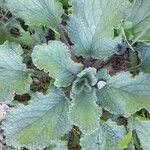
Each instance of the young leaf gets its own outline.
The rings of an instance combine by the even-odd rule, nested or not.
[[[141,67],[142,71],[146,72],[150,72],[150,45],[148,44],[139,44],[138,43],[137,48],[139,52],[139,57],[141,60]]]
[[[27,0],[29,1],[23,0],[6,0],[6,4],[9,10],[18,17],[19,17],[25,20],[25,22],[29,25],[43,25],[49,27],[53,30],[58,31],[59,25],[61,22],[61,17],[63,13],[63,11],[62,4],[59,2],[55,0]]]
[[[73,47],[73,51],[76,55],[86,57],[101,58],[105,58],[110,56],[115,53],[117,49],[117,44],[121,41],[117,38],[115,41],[114,36],[114,28],[120,25],[122,21],[126,16],[126,11],[129,5],[129,1],[127,0],[95,0],[74,0],[72,1],[73,7],[73,14],[70,19],[68,23],[68,29],[69,35],[72,41],[75,45]]]
[[[43,44],[42,46],[39,45],[34,48],[32,56],[33,60],[33,61],[39,68],[44,69],[49,72],[50,76],[51,76],[55,79],[55,85],[58,87],[64,87],[70,85],[76,76],[82,69],[82,65],[74,62],[71,60],[69,51],[68,49],[63,43],[54,41],[56,42],[52,42],[48,44],[50,45]]]
[[[126,135],[126,131],[124,127],[123,126],[119,126],[114,122],[113,122],[110,120],[109,120],[103,124],[103,125],[99,127],[99,129],[95,131],[95,132],[90,135],[86,136],[85,137],[81,139],[81,144],[83,148],[83,149],[88,150],[119,150],[118,146],[117,146],[121,139]]]
[[[150,31],[150,8],[149,10],[150,5],[150,1],[148,0],[134,0],[133,2],[133,6],[131,12],[130,16],[129,14],[129,18],[128,20],[132,22],[134,27],[133,26],[133,30],[134,38],[133,37],[134,42],[139,41],[150,41],[150,33],[149,35]]]
[[[112,113],[118,115],[130,116],[133,112],[134,113],[142,108],[147,108],[145,109],[150,110],[150,75],[148,74],[141,73],[135,77],[131,77],[133,76],[129,73],[127,72],[123,72],[116,74],[117,75],[111,77],[107,80],[106,81],[107,84],[101,89],[97,91],[97,95],[99,100],[98,103],[100,106]],[[103,78],[101,78],[101,70],[99,73],[100,77],[99,80],[103,80]]]
[[[96,73],[96,69],[94,68],[88,67],[90,68],[87,68],[80,72],[77,76],[78,77],[74,82],[72,86],[72,93],[78,94],[79,93],[83,90],[87,92],[92,91],[92,86],[94,86],[97,82]]]
[[[29,77],[29,73],[27,72],[25,64],[22,63],[23,59],[21,56],[23,52],[21,46],[17,44],[13,43],[6,42],[2,45],[0,45],[0,102],[8,102],[12,100],[15,93],[20,94],[22,94],[29,91],[30,89],[30,85],[32,82],[31,78]]]
[[[8,114],[2,126],[4,130],[4,134],[6,135],[6,143],[13,146],[17,148],[19,147],[23,147],[24,146],[30,149],[41,149],[47,146],[51,143],[59,140],[63,135],[67,133],[71,130],[71,126],[69,121],[67,117],[68,113],[68,109],[69,101],[65,96],[61,90],[51,87],[47,96],[39,93],[37,93],[33,95],[32,100],[28,106],[20,105],[17,107],[11,109]]]
[[[101,110],[99,109],[97,104],[96,103],[97,99],[96,94],[94,88],[93,91],[89,92],[84,91],[84,90],[78,94],[73,94],[72,97],[73,100],[72,105],[70,108],[70,117],[73,123],[74,124],[80,127],[81,131],[85,134],[89,134],[98,128],[101,114]]]

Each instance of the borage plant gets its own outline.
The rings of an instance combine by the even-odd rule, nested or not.
[[[149,150],[150,136],[150,117],[149,113],[150,109],[150,8],[150,0],[72,0],[71,2],[67,0],[1,0],[1,18],[0,41],[2,44],[0,47],[0,102],[9,105],[10,108],[1,126],[8,149],[27,149],[31,150],[42,149],[55,149],[62,150],[69,149],[102,150],[117,150],[121,149],[130,150]],[[42,78],[49,75],[49,80],[44,83],[39,79],[39,75]],[[39,83],[45,86],[41,93],[37,87]],[[23,100],[23,93],[29,96],[30,101]],[[50,40],[47,38],[52,32],[55,40]],[[14,101],[19,95],[20,102]]]

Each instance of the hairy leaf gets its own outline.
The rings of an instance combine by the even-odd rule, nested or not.
[[[143,150],[147,150],[149,149],[150,137],[150,120],[148,119],[146,119],[141,117],[137,117],[133,119],[129,119],[129,123],[131,127],[129,127],[133,129],[131,130],[135,130],[139,139],[141,146],[143,149]]]
[[[120,25],[122,21],[126,16],[126,11],[128,8],[128,0],[97,0],[84,0],[76,1],[78,0],[74,0],[72,1],[73,7],[73,14],[70,19],[68,23],[68,27],[69,35],[70,36],[72,41],[75,45],[73,47],[73,51],[76,55],[86,57],[101,58],[105,58],[114,54],[117,49],[117,45],[120,41],[118,38],[114,40],[114,28]]]
[[[77,75],[77,79],[73,82],[72,88],[72,92],[76,94],[77,94],[84,90],[85,91],[87,92],[92,91],[92,86],[94,86],[97,82],[96,73],[96,69],[94,68],[88,67],[90,68],[87,68],[82,71]]]
[[[141,67],[142,71],[146,72],[150,72],[150,45],[148,44],[138,44],[137,48],[139,52],[139,56],[141,60]]]
[[[101,114],[101,110],[99,109],[97,104],[96,103],[97,99],[96,95],[95,90],[94,90],[90,92],[85,92],[84,90],[78,94],[73,94],[72,97],[73,100],[72,105],[70,108],[70,117],[73,123],[74,124],[80,127],[81,131],[86,134],[88,134],[92,132],[98,128]]]
[[[29,1],[23,0],[6,0],[6,4],[9,10],[17,16],[20,17],[25,20],[28,25],[43,25],[49,27],[54,30],[58,31],[59,25],[61,22],[61,17],[63,13],[63,11],[62,4],[59,2],[55,0],[27,0]]]
[[[83,149],[88,150],[119,150],[118,146],[117,146],[121,139],[125,136],[126,132],[125,128],[123,126],[119,126],[114,122],[113,122],[110,120],[108,120],[108,121],[101,126],[100,126],[98,130],[97,130],[93,133],[91,135],[85,136],[85,137],[81,139],[81,142]]]
[[[101,89],[97,91],[97,95],[99,100],[98,103],[99,105],[107,110],[112,113],[118,115],[130,116],[133,112],[134,113],[142,108],[147,108],[145,109],[150,110],[150,75],[148,74],[141,73],[138,75],[134,77],[129,73],[127,72],[123,72],[119,73],[112,77],[106,80],[102,78],[101,77],[101,72],[99,72],[100,77],[99,80],[103,80],[106,81],[107,84]]]
[[[67,117],[68,113],[68,109],[69,101],[64,95],[61,91],[55,88],[50,88],[48,95],[43,96],[45,95],[38,93],[37,92],[34,96],[33,94],[32,100],[28,106],[19,105],[19,106],[11,109],[8,114],[5,121],[2,126],[4,130],[4,134],[6,135],[6,142],[8,145],[12,145],[17,148],[20,147],[24,146],[30,149],[41,149],[47,146],[52,142],[54,141],[58,141],[64,134],[69,132],[70,129],[71,131],[71,126],[69,121]]]
[[[0,101],[3,102],[8,102],[12,100],[15,93],[20,94],[22,94],[29,91],[30,90],[31,78],[29,77],[29,73],[27,72],[25,64],[22,63],[23,59],[21,56],[23,52],[21,46],[17,44],[13,43],[6,42],[2,45],[0,45]]]
[[[133,6],[131,12],[131,14],[129,16],[129,21],[131,21],[132,22],[134,27],[133,28],[133,33],[134,37],[133,40],[138,41],[150,41],[150,7],[149,9],[150,5],[150,1],[148,0],[134,0],[133,2]]]
[[[5,2],[4,0],[0,0],[0,7],[2,8],[6,7],[4,6]]]
[[[71,60],[69,51],[68,49],[63,43],[55,41],[56,42],[52,42],[48,44],[50,45],[43,44],[45,45],[39,45],[34,48],[32,57],[33,59],[33,61],[39,68],[44,69],[49,72],[50,76],[51,76],[55,79],[55,85],[58,87],[64,87],[70,85],[76,76],[82,69],[82,65],[74,62]]]
[[[35,39],[31,36],[29,32],[24,30],[23,29],[20,24],[19,21],[18,21],[13,18],[11,19],[7,22],[6,23],[3,21],[0,22],[0,43],[2,43],[6,41],[7,40],[12,41],[10,42],[15,42],[19,44],[27,45],[32,46],[35,44]]]

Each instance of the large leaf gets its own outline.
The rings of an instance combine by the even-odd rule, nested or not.
[[[70,19],[68,23],[68,27],[69,35],[72,41],[75,45],[73,47],[73,51],[76,55],[85,57],[104,58],[105,58],[114,54],[117,49],[117,45],[120,40],[118,39],[114,40],[114,28],[120,25],[125,16],[128,5],[128,0],[74,0],[72,1],[73,7],[73,14]]]
[[[22,63],[23,59],[21,56],[23,52],[21,46],[17,44],[13,43],[5,42],[4,44],[0,46],[0,101],[3,102],[7,102],[12,100],[15,93],[20,94],[22,94],[29,91],[30,90],[31,78],[29,77],[29,73],[27,72],[25,64]]]
[[[131,14],[129,16],[129,22],[130,20],[133,24],[133,33],[134,37],[133,40],[138,41],[150,41],[150,33],[149,35],[150,31],[150,8],[149,10],[150,5],[150,1],[148,0],[134,0],[133,2],[133,6],[131,12]]]
[[[91,91],[92,92],[87,92],[83,90],[83,91],[78,94],[73,94],[72,96],[73,100],[72,105],[70,108],[70,117],[73,123],[74,124],[80,127],[81,131],[86,134],[88,134],[92,132],[98,128],[101,114],[101,110],[99,109],[97,104],[96,103],[97,99],[96,95],[95,90]]]
[[[62,4],[59,2],[55,0],[27,0],[29,1],[23,0],[6,0],[8,9],[17,16],[20,17],[25,20],[28,25],[44,25],[48,27],[49,27],[54,30],[58,30],[59,26],[59,25],[61,22],[61,17],[63,13],[63,11]]]
[[[54,141],[58,141],[64,134],[69,132],[70,129],[71,131],[71,126],[69,122],[67,117],[68,113],[68,109],[69,101],[61,91],[55,88],[50,88],[48,95],[43,96],[45,95],[38,93],[37,92],[34,96],[33,94],[32,100],[29,104],[28,106],[18,105],[20,106],[10,109],[5,121],[2,126],[4,130],[4,134],[6,135],[6,142],[8,145],[12,145],[17,148],[17,147],[21,147],[24,146],[30,149],[41,149],[47,146],[52,142]]]
[[[118,144],[122,139],[125,136],[126,132],[125,128],[123,126],[119,126],[114,122],[113,122],[110,120],[108,120],[108,121],[101,126],[100,126],[98,130],[97,130],[93,133],[91,135],[85,136],[85,137],[81,139],[81,144],[83,148],[83,149],[88,150],[119,150],[118,146],[117,146]]]
[[[134,113],[142,108],[145,108],[150,111],[150,75],[148,74],[141,73],[138,75],[134,77],[128,72],[123,72],[119,73],[112,77],[107,77],[107,81],[104,75],[104,77],[101,76],[101,70],[99,73],[99,80],[103,80],[106,81],[106,85],[104,87],[97,91],[97,95],[99,100],[98,103],[99,105],[112,113],[118,115],[130,116],[133,112]]]
[[[150,72],[150,45],[146,44],[139,44],[138,43],[137,48],[139,52],[139,57],[141,60],[141,67],[142,71],[146,72]]]
[[[70,85],[71,83],[79,72],[82,70],[82,65],[74,62],[71,60],[69,51],[68,49],[63,43],[54,41],[56,42],[52,42],[48,44],[50,45],[43,44],[45,45],[39,45],[34,48],[32,57],[35,64],[42,69],[44,69],[49,72],[50,76],[51,76],[56,79],[55,84],[55,85],[59,87],[66,86]]]

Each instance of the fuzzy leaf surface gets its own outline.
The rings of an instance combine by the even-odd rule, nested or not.
[[[40,93],[35,93],[35,95],[33,95],[32,100],[27,106],[21,105],[17,107],[11,109],[8,114],[5,121],[2,126],[4,130],[4,134],[6,135],[6,142],[8,145],[12,145],[17,148],[20,147],[24,146],[30,149],[41,149],[47,146],[52,142],[54,141],[58,141],[63,135],[67,133],[71,130],[71,126],[69,121],[67,117],[68,113],[69,100],[67,99],[63,93],[63,92],[58,89],[51,87],[47,96]]]
[[[9,10],[18,17],[19,17],[25,20],[25,22],[29,25],[43,25],[49,27],[53,30],[55,30],[57,31],[61,22],[61,17],[63,13],[63,11],[62,4],[59,2],[55,0],[27,0],[29,1],[23,0],[6,0],[6,4]]]
[[[129,22],[130,20],[133,24],[133,33],[134,37],[133,40],[144,42],[142,41],[150,41],[150,0],[134,0],[133,3],[133,4],[130,16],[129,17]]]
[[[12,101],[15,93],[20,94],[22,94],[28,92],[30,89],[30,85],[32,82],[28,72],[27,72],[25,64],[22,63],[23,59],[21,56],[23,52],[23,51],[20,45],[13,43],[6,42],[2,45],[0,45],[0,101],[3,102],[7,102]]]
[[[70,85],[76,76],[82,69],[82,65],[74,62],[71,60],[69,51],[68,49],[63,43],[54,41],[56,42],[52,42],[48,44],[50,45],[43,44],[45,45],[39,45],[34,48],[32,56],[33,60],[33,61],[39,68],[44,69],[49,72],[50,76],[54,78],[55,80],[55,85],[58,87],[64,87]]]
[[[100,126],[98,130],[97,130],[93,133],[90,135],[86,136],[81,139],[81,144],[83,148],[83,149],[88,150],[113,150],[119,150],[118,146],[117,146],[121,139],[126,135],[126,131],[124,127],[123,126],[119,126],[114,122],[113,122],[110,120],[104,123],[104,124]]]
[[[150,72],[150,45],[148,44],[138,44],[137,48],[139,52],[139,57],[141,60],[141,67],[142,71],[146,72]]]
[[[0,0],[0,7],[3,8],[4,8],[5,1],[4,0]]]
[[[115,53],[116,49],[117,49],[117,45],[120,41],[118,38],[114,40],[114,28],[120,25],[122,21],[126,16],[126,11],[128,8],[129,4],[127,0],[89,0],[79,0],[81,1],[76,0],[72,0],[73,10],[73,14],[70,18],[70,20],[68,23],[68,27],[67,27],[71,41],[75,44],[73,47],[73,51],[76,55],[86,57],[101,58],[105,58],[110,56]]]
[[[139,139],[141,146],[143,149],[143,150],[147,150],[149,149],[150,137],[150,120],[145,118],[139,117],[135,117],[137,118],[131,119],[130,118],[129,123],[131,126],[132,130],[135,130]]]
[[[92,86],[93,86],[97,83],[96,70],[95,68],[90,67],[88,68],[87,68],[82,71],[78,74],[77,75],[77,79],[73,82],[72,89],[72,93],[78,94],[79,93],[82,91],[91,92],[92,90]]]
[[[12,42],[15,42],[19,44],[27,45],[32,46],[35,44],[35,39],[31,36],[29,32],[24,30],[21,26],[19,22],[20,21],[18,21],[13,18],[8,21],[10,22],[1,21],[0,24],[0,43],[4,43],[7,39],[8,40]]]
[[[134,113],[142,108],[147,108],[145,109],[150,110],[150,75],[148,74],[141,73],[138,75],[134,77],[128,72],[123,72],[119,73],[114,76],[107,78],[107,80],[105,80],[105,77],[101,77],[101,73],[99,71],[99,76],[100,76],[99,80],[103,80],[103,78],[106,82],[106,86],[101,89],[97,91],[97,95],[99,100],[98,103],[99,105],[107,110],[112,113],[118,115],[130,116],[133,112]]]
[[[91,91],[92,92],[87,92],[83,90],[83,91],[78,94],[73,94],[72,97],[73,100],[72,105],[70,108],[70,117],[73,123],[74,124],[80,127],[81,131],[86,134],[88,134],[92,132],[98,128],[101,114],[101,110],[96,103],[97,99],[96,95],[95,90]]]

